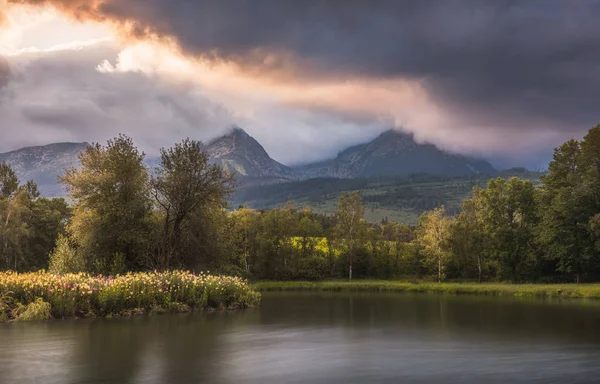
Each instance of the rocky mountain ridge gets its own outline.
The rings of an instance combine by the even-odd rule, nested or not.
[[[435,175],[456,176],[463,176],[481,174],[491,174],[497,172],[488,161],[451,153],[441,150],[432,144],[422,143],[417,143],[412,134],[404,133],[394,130],[387,130],[370,142],[354,146],[341,151],[336,158],[326,161],[306,166],[300,170],[304,172],[305,178],[322,177],[348,178],[382,176],[406,176],[411,174],[424,173]]]
[[[249,183],[265,183],[292,180],[297,178],[296,172],[292,169],[272,159],[261,145],[252,137],[246,133],[243,129],[236,127],[229,133],[210,142],[205,148],[210,158],[212,163],[218,164],[227,170],[234,173],[242,182]]]
[[[11,166],[16,173],[20,181],[24,182],[28,180],[33,180],[37,183],[41,193],[45,196],[62,196],[66,194],[64,187],[58,183],[59,176],[63,174],[65,169],[72,167],[78,164],[78,156],[89,144],[84,142],[80,143],[62,142],[64,143],[54,143],[42,146],[37,146],[27,147],[4,153],[0,153],[0,163],[5,162]]]
[[[323,177],[344,178],[358,178],[380,176],[404,176],[421,173],[450,176],[464,176],[482,174],[492,174],[496,172],[492,165],[487,161],[443,151],[431,144],[422,144],[415,141],[412,135],[392,130],[386,131],[370,142],[350,147],[340,152],[335,158],[299,167],[292,168],[282,164],[271,158],[260,143],[242,129],[235,127],[227,134],[211,141],[204,147],[212,162],[235,174],[237,179],[244,185],[266,184]],[[79,153],[87,147],[88,143],[55,143],[50,145],[23,148],[18,150],[0,154],[0,162],[6,162],[13,167],[22,182],[32,179],[38,183],[41,193],[46,196],[61,196],[65,194],[64,188],[57,183],[58,177],[68,168],[77,165]],[[147,158],[147,164],[152,167],[158,163],[158,158]]]

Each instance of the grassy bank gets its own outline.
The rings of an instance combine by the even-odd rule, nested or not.
[[[92,276],[85,274],[75,274],[57,275],[41,272],[20,274],[11,272],[0,272],[0,321],[79,317],[89,317],[187,311],[195,309],[223,309],[244,308],[256,305],[260,302],[260,294],[251,288],[246,282],[239,278],[207,275],[203,274],[196,275],[182,270],[162,273],[132,273],[115,277]]]
[[[397,281],[359,281],[350,282],[344,281],[305,282],[283,282],[269,281],[253,283],[252,288],[261,291],[335,291],[408,292],[423,292],[457,294],[470,294],[500,296],[533,297],[587,298],[594,299],[600,299],[600,284],[511,284],[489,283],[416,283]]]

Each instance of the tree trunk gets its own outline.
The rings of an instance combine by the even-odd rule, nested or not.
[[[441,283],[441,257],[438,257],[438,283]]]
[[[478,282],[481,283],[482,272],[481,261],[480,255],[477,256],[478,272]]]
[[[349,267],[349,281],[352,281],[352,262],[350,262]]]

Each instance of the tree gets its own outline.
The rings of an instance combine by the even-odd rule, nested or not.
[[[282,207],[276,207],[260,214],[260,230],[258,234],[258,253],[256,258],[260,275],[265,278],[276,278],[284,280],[293,278],[293,272],[292,263],[298,250],[293,246],[293,239],[297,217],[295,207],[293,202],[288,202]]]
[[[546,256],[557,261],[559,271],[572,276],[576,282],[580,281],[582,274],[592,271],[600,272],[600,254],[595,245],[594,236],[593,219],[600,211],[600,124],[590,130],[582,142],[570,140],[555,150],[547,175],[542,178],[543,185],[540,191],[540,205],[539,209],[540,223],[537,233],[539,242]]]
[[[366,228],[364,218],[365,207],[362,204],[362,200],[358,192],[354,192],[350,194],[344,193],[340,196],[334,216],[337,223],[335,229],[336,233],[339,238],[343,239],[348,251],[348,272],[349,280],[352,281],[352,272],[353,262],[357,249],[362,245],[364,232]]]
[[[30,263],[29,256],[27,251],[28,239],[31,234],[30,223],[32,219],[32,209],[38,196],[37,187],[34,182],[28,181],[25,185],[19,186],[19,181],[15,173],[9,165],[3,162],[0,166],[0,266],[6,269],[12,269],[16,271],[27,269]]]
[[[600,252],[600,212],[590,219],[590,228],[592,232],[595,242],[595,247],[597,252]]]
[[[489,181],[486,189],[482,189],[478,194],[479,206],[483,227],[486,255],[500,263],[502,277],[514,281],[521,280],[530,271],[526,268],[532,267],[534,254],[534,230],[537,223],[535,189],[530,181],[512,177],[508,181],[499,177]]]
[[[28,223],[31,213],[29,202],[26,194],[17,189],[16,192],[12,192],[8,197],[4,196],[0,197],[0,251],[3,267],[17,271],[21,270],[26,264],[26,247],[27,241],[30,231]]]
[[[449,239],[451,221],[445,214],[444,206],[437,208],[422,215],[419,219],[419,223],[416,240],[426,261],[430,265],[436,265],[438,278],[440,283],[444,275],[444,270],[447,263],[450,253],[448,241]]]
[[[491,252],[489,236],[485,234],[487,211],[486,190],[477,186],[473,188],[472,198],[464,201],[461,206],[462,212],[457,215],[453,221],[451,227],[450,242],[452,250],[453,261],[456,265],[460,276],[470,276],[470,271],[475,267],[478,281],[482,282],[483,271]]]
[[[314,249],[315,243],[314,239],[322,234],[323,230],[319,222],[312,219],[306,209],[301,213],[301,217],[297,223],[297,227],[296,231],[298,236],[300,236],[301,257],[308,257],[309,254],[313,253]]]
[[[36,183],[30,180],[20,186],[14,171],[6,164],[0,164],[0,190],[4,191],[0,195],[0,269],[11,269],[17,271],[35,270],[48,267],[48,255],[54,247],[58,234],[63,232],[70,215],[66,202],[62,199],[53,199],[39,198],[39,192]]]
[[[49,257],[49,271],[56,274],[75,273],[85,271],[86,267],[85,261],[81,254],[70,244],[69,239],[61,234],[59,234],[56,243],[56,247]]]
[[[160,269],[167,269],[181,261],[181,249],[184,230],[194,212],[213,205],[222,207],[226,206],[225,199],[233,190],[233,181],[232,176],[217,165],[210,164],[208,156],[202,149],[200,143],[186,138],[180,143],[169,149],[161,149],[161,161],[152,180],[154,198],[163,216],[163,227],[161,241],[156,252],[155,266]]]
[[[255,210],[245,207],[241,207],[241,208],[231,213],[230,217],[233,236],[234,236],[234,246],[236,250],[236,253],[240,255],[241,261],[246,275],[250,275],[252,262],[251,256],[255,254],[256,250],[256,240],[259,222],[258,214]]]
[[[16,191],[18,187],[19,182],[15,172],[9,165],[3,162],[4,163],[0,163],[0,195],[5,198],[10,198]]]
[[[66,185],[69,192],[69,197],[75,201],[72,220],[68,227],[68,233],[73,244],[85,257],[88,269],[104,273],[114,270],[114,265],[118,264],[123,257],[126,269],[138,269],[143,256],[146,252],[151,231],[151,201],[149,191],[149,176],[143,161],[145,155],[139,152],[129,137],[121,135],[108,141],[106,147],[99,144],[91,145],[79,155],[80,168],[70,168],[60,180]]]
[[[66,236],[65,228],[68,224],[70,219],[71,211],[66,202],[63,198],[55,198],[51,199],[43,198],[38,198],[32,205],[28,222],[29,228],[29,232],[27,250],[27,269],[32,270],[36,270],[48,268],[48,255],[54,250],[58,236]]]

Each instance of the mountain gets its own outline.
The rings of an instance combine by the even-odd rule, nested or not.
[[[292,169],[272,159],[265,150],[254,138],[249,135],[242,129],[236,127],[229,133],[210,142],[205,148],[210,158],[212,163],[219,164],[225,169],[234,173],[240,181],[246,184],[265,183],[292,180],[296,179],[296,172]]]
[[[212,162],[234,173],[239,181],[246,186],[260,185],[316,178],[365,178],[382,176],[399,177],[423,173],[450,177],[495,174],[496,170],[486,161],[443,151],[431,144],[417,144],[412,135],[392,130],[386,131],[372,141],[345,149],[334,159],[295,168],[288,167],[271,158],[260,143],[242,129],[236,127],[227,134],[216,139],[204,146]],[[58,176],[62,174],[65,168],[77,165],[77,155],[89,145],[85,143],[56,143],[43,146],[29,147],[6,153],[0,155],[0,162],[6,161],[17,173],[22,182],[32,179],[38,184],[41,193],[45,196],[61,196],[65,194],[64,188],[56,183]],[[149,167],[158,165],[159,158],[147,158],[146,162]]]
[[[393,130],[388,130],[369,143],[357,145],[346,149],[338,154],[336,158],[318,163],[308,165],[297,169],[303,178],[325,177],[348,178],[383,176],[406,176],[412,174],[425,173],[433,175],[458,176],[464,176],[482,174],[492,174],[496,172],[493,166],[487,161],[443,151],[431,144],[420,144],[415,141],[413,135]]]
[[[17,174],[20,181],[34,180],[38,185],[41,194],[45,196],[63,196],[65,192],[63,187],[57,183],[58,176],[63,173],[65,169],[77,165],[78,154],[87,147],[88,143],[55,143],[50,145],[29,147],[5,153],[0,153],[0,163],[5,162],[10,165]]]

